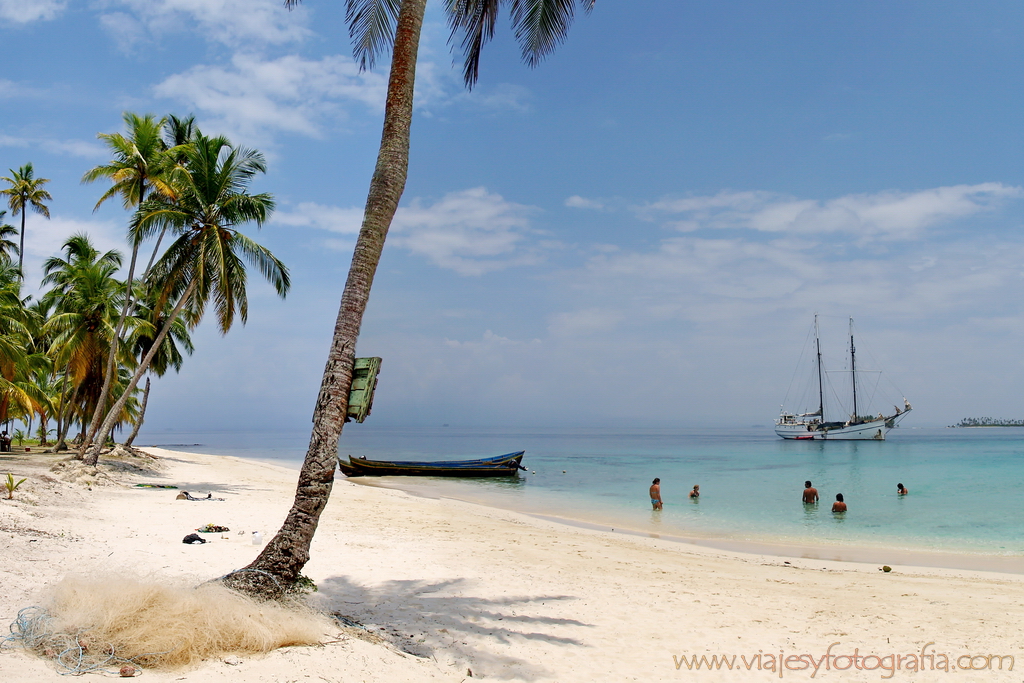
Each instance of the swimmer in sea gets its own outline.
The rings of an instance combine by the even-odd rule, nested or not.
[[[694,484],[692,491],[689,494],[689,498],[694,499],[699,498],[700,494],[699,489],[699,485]]]
[[[817,489],[813,487],[811,481],[805,481],[805,488],[802,495],[803,504],[813,504],[818,502],[819,498]]]
[[[832,510],[833,513],[845,513],[847,510],[847,505],[844,501],[844,496],[839,492],[836,496],[836,502],[833,503]]]
[[[660,478],[655,478],[653,481],[649,491],[651,502],[654,510],[659,510],[663,509],[663,504],[661,499],[660,482]]]
[[[902,483],[898,483],[897,486],[897,491],[898,495],[907,495],[908,491]]]

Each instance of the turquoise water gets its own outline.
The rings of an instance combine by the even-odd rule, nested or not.
[[[341,440],[340,453],[387,459],[457,459],[526,449],[524,463],[531,470],[512,480],[456,480],[440,478],[386,478],[373,482],[426,495],[440,495],[535,513],[669,536],[795,545],[846,546],[986,554],[1024,559],[1024,429],[896,429],[885,442],[781,441],[770,428],[645,430],[558,430],[376,429],[363,426],[347,429]],[[167,433],[148,434],[140,442],[193,451],[274,460],[297,467],[305,451],[307,434]],[[652,478],[661,477],[665,510],[653,513],[647,494]],[[800,497],[805,479],[811,479],[822,496],[819,506],[802,506]],[[830,514],[831,503],[841,491],[850,509],[844,517]],[[702,497],[695,503],[686,497],[693,484],[700,484]],[[909,496],[896,496],[897,481],[909,487]]]

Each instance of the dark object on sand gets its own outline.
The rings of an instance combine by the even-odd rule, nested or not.
[[[137,487],[142,488],[167,489],[177,489],[178,487],[173,485],[153,484],[140,483],[133,486]]]
[[[192,533],[184,537],[182,542],[185,544],[203,544],[207,542],[206,540],[202,538],[196,533]]]
[[[384,461],[350,457],[348,462],[339,459],[339,467],[346,476],[438,476],[461,477],[482,477],[515,476],[522,467],[521,463],[525,450],[489,458],[457,461]]]
[[[193,496],[186,491],[182,491],[176,496],[176,500],[203,501],[211,500],[214,501],[223,501],[223,498],[213,498],[212,493],[208,493],[206,497],[197,498]]]
[[[197,532],[202,533],[224,533],[230,531],[229,527],[218,525],[212,524],[208,524],[196,530]]]
[[[130,665],[125,665],[120,668],[119,673],[120,677],[134,677],[136,673],[135,667]]]
[[[887,565],[884,565],[881,569],[883,572],[888,573],[892,571],[891,567]]]

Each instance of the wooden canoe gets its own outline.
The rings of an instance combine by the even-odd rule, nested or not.
[[[393,461],[371,460],[364,457],[356,458],[349,456],[348,462],[339,458],[339,468],[347,477],[362,476],[436,476],[459,477],[484,477],[515,476],[519,469],[525,469],[521,465],[525,450],[488,458],[457,461]]]

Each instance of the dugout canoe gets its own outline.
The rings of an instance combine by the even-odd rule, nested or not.
[[[488,477],[515,476],[522,467],[521,463],[525,450],[488,458],[456,461],[393,461],[373,460],[363,457],[355,458],[350,455],[348,461],[339,458],[339,468],[347,477],[364,476],[436,476],[459,477]]]

